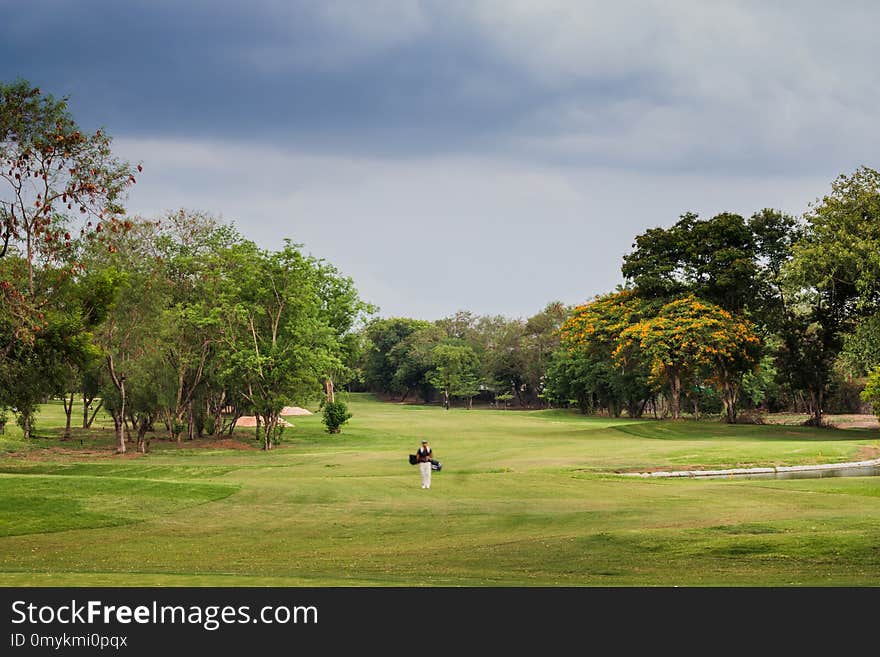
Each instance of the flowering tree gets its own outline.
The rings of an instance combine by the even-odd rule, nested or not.
[[[682,384],[700,378],[707,379],[717,384],[724,403],[726,421],[736,422],[736,407],[743,375],[754,369],[760,356],[761,341],[747,320],[737,317],[715,305],[690,296],[666,303],[655,315],[623,329],[613,355],[618,363],[624,366],[638,360],[649,367],[651,380],[656,384],[665,383],[669,385],[673,418],[680,418],[680,400]]]
[[[599,298],[575,308],[560,330],[561,347],[550,367],[549,386],[554,398],[576,399],[583,412],[587,412],[594,399],[614,415],[618,415],[625,403],[631,416],[638,416],[652,393],[647,383],[647,369],[636,360],[615,364],[612,355],[624,330],[656,311],[657,303],[643,300],[632,290],[622,290]]]

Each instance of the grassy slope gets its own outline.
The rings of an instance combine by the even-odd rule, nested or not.
[[[767,481],[646,481],[620,478],[608,472],[643,468],[811,463],[857,459],[860,447],[876,444],[876,433],[860,430],[836,431],[793,427],[727,426],[712,422],[681,423],[584,418],[567,412],[464,411],[377,403],[357,395],[351,405],[355,417],[337,438],[322,433],[318,416],[296,418],[283,447],[273,452],[177,448],[161,441],[147,457],[123,458],[109,456],[110,435],[92,441],[106,451],[96,456],[56,453],[59,441],[38,440],[39,447],[25,446],[13,437],[0,445],[0,532],[0,574],[0,585],[587,585],[880,584],[880,478]],[[405,461],[423,436],[429,438],[444,467],[429,492],[419,489],[417,471]]]

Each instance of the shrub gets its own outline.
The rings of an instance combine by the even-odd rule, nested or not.
[[[344,402],[338,401],[324,403],[323,420],[329,434],[340,433],[342,425],[353,416],[348,411],[347,405]]]
[[[864,402],[871,404],[873,413],[880,418],[880,367],[876,367],[869,375],[865,387],[860,396]]]

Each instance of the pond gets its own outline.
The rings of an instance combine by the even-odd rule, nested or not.
[[[830,468],[779,470],[775,472],[759,472],[733,473],[721,475],[702,475],[701,478],[722,479],[790,479],[836,477],[855,477],[876,476],[880,475],[880,465],[870,465],[866,466]]]
[[[880,475],[880,458],[874,460],[845,463],[795,466],[761,467],[733,469],[668,471],[622,473],[626,476],[632,476],[650,478],[725,479],[790,479],[836,477],[857,477],[876,476]]]

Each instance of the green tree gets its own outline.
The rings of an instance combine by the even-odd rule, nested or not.
[[[858,377],[867,375],[873,370],[880,365],[880,313],[863,318],[856,326],[852,332],[843,336],[843,347],[840,355],[842,362],[852,376]]]
[[[50,252],[71,241],[67,226],[73,213],[89,216],[96,222],[114,222],[124,211],[120,203],[128,187],[135,182],[134,168],[113,157],[110,147],[111,139],[102,129],[90,134],[82,131],[70,115],[66,98],[59,100],[20,79],[10,84],[0,83],[0,176],[5,188],[0,196],[0,257],[6,256],[10,243],[23,242],[28,266],[28,288],[32,296],[35,292],[33,273],[36,255]]]
[[[323,413],[322,420],[326,428],[328,433],[337,434],[341,432],[341,426],[353,416],[348,410],[347,405],[343,402],[338,400],[328,401],[324,400]]]
[[[323,380],[325,398],[327,402],[334,402],[336,385],[341,380],[346,381],[359,376],[357,363],[363,353],[364,343],[356,329],[361,326],[368,316],[376,312],[376,307],[361,300],[353,280],[344,276],[331,263],[321,260],[315,263],[317,271],[317,291],[321,304],[321,314],[330,328],[335,345],[331,352],[332,356]]]
[[[366,337],[366,351],[363,365],[365,381],[373,390],[384,393],[408,395],[412,388],[400,388],[399,382],[401,377],[396,376],[400,363],[399,351],[391,355],[396,346],[415,332],[430,326],[430,322],[406,318],[392,318],[382,319],[378,318],[371,321],[364,329]]]
[[[443,394],[444,406],[448,411],[450,407],[450,399],[457,396],[464,397],[468,400],[468,409],[471,405],[470,400],[478,392],[479,380],[479,361],[473,350],[469,346],[450,344],[442,344],[435,346],[431,354],[433,366],[427,375],[428,381]]]
[[[158,228],[155,222],[137,219],[131,222],[129,230],[116,232],[107,242],[91,242],[83,257],[90,278],[113,298],[104,320],[95,330],[96,343],[101,351],[107,374],[101,394],[105,407],[113,418],[116,434],[116,453],[125,453],[128,440],[126,428],[130,410],[128,397],[142,387],[156,387],[162,347],[163,313],[168,306],[169,293],[162,271],[162,264],[153,251]],[[139,400],[151,399],[151,394],[136,392]]]
[[[15,396],[25,431],[29,435],[33,407],[49,394],[64,394],[74,364],[83,362],[90,324],[69,295],[74,291],[69,282],[83,271],[77,253],[80,243],[74,225],[78,220],[82,238],[91,239],[125,228],[121,203],[129,186],[135,182],[135,168],[113,157],[110,138],[101,130],[87,134],[76,125],[68,110],[66,99],[57,100],[24,81],[0,84],[0,259],[4,263],[0,285],[0,374],[10,381],[8,394]]]
[[[862,166],[850,175],[841,175],[831,184],[831,192],[813,204],[805,216],[806,224],[802,238],[793,247],[793,257],[783,270],[792,300],[787,319],[792,332],[785,340],[781,374],[795,385],[800,385],[809,392],[812,424],[821,424],[824,403],[835,362],[844,345],[843,337],[854,331],[861,320],[877,312],[880,307],[880,172]]]
[[[695,213],[686,213],[670,229],[654,228],[636,237],[633,252],[625,256],[622,271],[624,277],[632,281],[643,296],[668,298],[687,293],[691,293],[733,311],[741,311],[756,297],[757,271],[757,247],[754,233],[742,216],[730,213],[721,213],[708,220],[701,220]]]
[[[239,391],[261,420],[263,449],[270,450],[278,434],[280,413],[284,405],[292,402],[303,404],[320,392],[320,381],[333,363],[336,344],[332,329],[321,312],[321,301],[318,293],[319,273],[315,261],[302,255],[297,246],[289,242],[278,252],[265,252],[247,241],[232,247],[229,256],[233,264],[226,287],[224,302],[233,308],[221,333],[229,360],[225,375],[244,383]]]
[[[421,395],[424,401],[428,401],[430,396],[430,387],[429,374],[434,366],[433,354],[434,348],[446,340],[446,335],[438,326],[427,324],[408,335],[395,345],[388,354],[388,360],[394,367],[394,373],[392,379],[392,390],[396,392],[402,392],[402,401],[416,390],[421,390]]]
[[[163,393],[160,398],[165,416],[173,438],[180,442],[184,427],[190,440],[195,437],[196,427],[205,412],[194,402],[207,385],[206,377],[213,372],[211,361],[215,354],[218,329],[227,310],[222,303],[223,261],[218,255],[242,238],[232,226],[221,224],[213,217],[203,212],[181,209],[165,215],[157,227],[154,242],[161,284],[167,291],[167,299],[163,308],[159,338],[162,357],[154,373]]]
[[[870,371],[864,390],[860,393],[861,399],[867,403],[871,404],[874,414],[880,418],[880,366]]]

